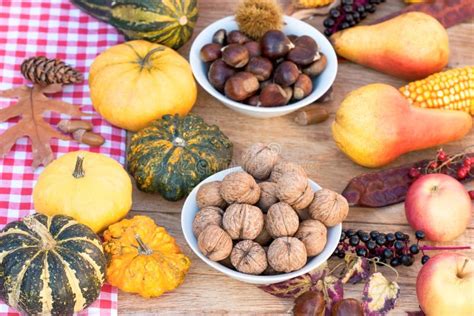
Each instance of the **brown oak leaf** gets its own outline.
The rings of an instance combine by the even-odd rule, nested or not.
[[[15,117],[21,116],[20,121],[0,135],[0,158],[8,153],[19,138],[26,136],[31,138],[33,159],[32,166],[36,169],[40,164],[45,166],[51,162],[54,158],[50,145],[51,138],[58,138],[64,140],[71,140],[69,136],[62,134],[48,124],[42,116],[45,111],[52,111],[68,115],[74,117],[78,117],[86,114],[80,111],[79,107],[59,100],[50,99],[44,94],[50,94],[62,91],[62,87],[59,83],[47,86],[34,85],[33,87],[24,86],[16,87],[11,89],[0,91],[0,97],[9,98],[18,98],[18,103],[0,110],[0,123]]]

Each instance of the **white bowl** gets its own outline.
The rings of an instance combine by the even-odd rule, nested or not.
[[[328,228],[327,241],[325,248],[319,255],[309,258],[307,264],[299,270],[289,273],[274,275],[252,275],[239,272],[228,268],[220,263],[212,261],[202,254],[197,245],[197,239],[194,235],[192,229],[192,223],[196,214],[199,210],[196,201],[196,195],[199,188],[203,183],[222,180],[227,174],[239,171],[242,171],[241,167],[236,167],[221,171],[207,178],[194,188],[187,198],[182,209],[181,220],[182,230],[187,243],[198,257],[210,266],[226,275],[243,282],[257,284],[271,284],[281,282],[305,274],[318,267],[328,259],[336,248],[338,244],[342,229],[341,224]],[[315,191],[322,189],[314,181],[310,180],[311,187]]]
[[[312,26],[300,20],[285,15],[284,20],[285,25],[282,31],[286,34],[303,35],[311,36],[318,44],[322,53],[327,57],[327,65],[324,71],[317,77],[313,79],[313,90],[311,94],[305,98],[297,102],[288,105],[277,107],[256,107],[231,100],[212,86],[207,78],[208,66],[200,58],[200,50],[204,45],[212,42],[213,34],[220,29],[224,29],[228,31],[237,30],[238,28],[233,16],[229,16],[213,23],[207,27],[197,36],[192,45],[190,52],[190,62],[192,70],[196,79],[205,90],[215,98],[231,109],[249,116],[260,118],[268,118],[286,115],[314,102],[324,94],[331,86],[335,79],[337,71],[337,58],[334,50],[332,46],[325,36]]]

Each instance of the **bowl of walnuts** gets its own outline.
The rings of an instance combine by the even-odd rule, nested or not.
[[[314,102],[330,88],[335,79],[337,71],[337,57],[331,44],[316,28],[300,20],[285,15],[283,30],[269,30],[259,39],[253,40],[240,31],[233,15],[212,23],[197,36],[192,45],[189,58],[193,74],[201,86],[210,94],[228,107],[236,111],[253,117],[264,118],[276,117],[288,114]]]
[[[300,165],[283,159],[275,149],[260,143],[253,145],[242,154],[241,166],[224,170],[213,175],[202,182],[189,194],[182,209],[181,224],[186,241],[199,258],[215,269],[231,277],[244,282],[258,284],[269,284],[281,282],[309,272],[326,261],[337,247],[341,233],[342,222],[348,214],[349,206],[345,198],[333,191],[322,188],[316,183],[308,178],[305,171]]]

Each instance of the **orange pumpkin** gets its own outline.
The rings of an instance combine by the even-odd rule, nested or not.
[[[95,110],[112,124],[131,131],[136,131],[146,126],[152,121],[160,118],[166,114],[173,114],[186,115],[194,105],[197,95],[197,89],[189,63],[174,50],[165,46],[141,40],[136,40],[123,43],[112,47],[101,53],[94,61],[90,68],[89,82],[91,99]]]
[[[110,226],[104,233],[104,252],[109,258],[109,264],[107,268],[107,281],[112,285],[126,292],[137,293],[146,298],[159,296],[165,292],[173,290],[183,282],[191,263],[188,257],[182,254],[174,238],[168,234],[164,228],[156,225],[151,218],[144,216],[136,216],[131,219],[125,219]]]

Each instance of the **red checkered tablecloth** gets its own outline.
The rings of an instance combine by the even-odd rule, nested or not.
[[[73,104],[82,105],[82,111],[95,114],[86,120],[92,120],[94,131],[105,137],[106,143],[99,148],[94,148],[74,142],[55,140],[51,143],[53,151],[57,156],[72,151],[81,149],[99,152],[110,156],[123,164],[125,157],[126,135],[123,130],[113,127],[98,116],[92,109],[87,81],[89,67],[95,57],[106,48],[123,41],[123,37],[113,28],[90,17],[65,0],[0,0],[0,91],[28,82],[20,75],[20,64],[27,57],[42,55],[49,57],[59,58],[72,65],[84,74],[86,79],[84,83],[65,87],[63,92],[52,96]],[[18,219],[33,212],[31,193],[36,179],[43,168],[32,170],[31,142],[26,138],[22,138],[17,142],[12,151],[0,160],[0,229],[7,223]],[[106,283],[98,300],[80,315],[117,315],[117,290]],[[0,315],[19,315],[19,314],[0,301]],[[53,125],[57,124],[63,116],[47,112],[45,117]],[[13,104],[14,100],[0,98],[0,109]],[[17,121],[11,120],[5,123],[0,123],[0,134]]]

